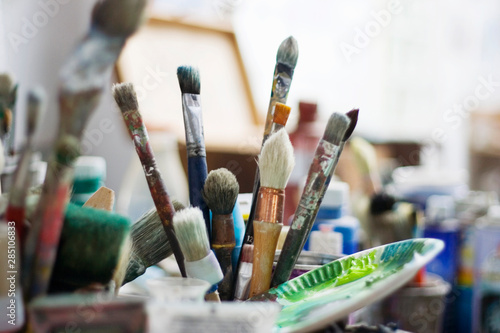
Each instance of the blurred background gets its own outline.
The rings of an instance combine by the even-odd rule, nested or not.
[[[114,82],[129,81],[134,83],[156,156],[170,193],[182,202],[187,203],[185,138],[176,68],[181,65],[194,65],[200,69],[208,170],[226,167],[238,177],[241,193],[251,193],[270,95],[277,50],[283,40],[292,34],[299,44],[299,56],[287,104],[293,108],[287,126],[299,160],[315,149],[305,141],[321,137],[327,119],[333,111],[346,112],[354,108],[360,108],[359,120],[353,137],[364,141],[351,140],[341,158],[336,174],[345,183],[330,190],[336,205],[348,205],[347,211],[359,219],[355,227],[349,222],[338,227],[345,231],[356,230],[356,247],[376,245],[410,237],[432,237],[444,239],[448,250],[427,268],[446,286],[436,298],[453,295],[457,301],[446,302],[446,310],[438,311],[445,330],[458,333],[457,325],[467,332],[471,324],[472,287],[476,288],[474,304],[480,303],[481,285],[472,275],[485,271],[496,277],[495,288],[500,291],[497,267],[500,239],[500,216],[497,199],[500,189],[500,2],[492,0],[352,0],[348,1],[220,0],[150,0],[148,21],[128,42],[117,64],[108,88],[83,137],[82,154],[100,157],[99,162],[88,162],[101,181],[118,194],[115,210],[135,220],[152,206],[143,171],[111,94],[111,87]],[[77,42],[88,29],[90,12],[96,1],[56,0],[21,1],[0,0],[0,73],[9,72],[19,85],[12,148],[17,152],[24,143],[26,96],[28,91],[39,85],[47,91],[48,103],[35,143],[45,159],[58,129],[58,106],[57,99],[59,70]],[[474,243],[470,237],[477,225],[497,222],[493,231],[478,230],[477,238],[491,236],[488,241]],[[306,170],[292,177],[291,184],[298,189]],[[392,206],[396,201],[410,203],[416,206]],[[389,193],[392,199],[374,196],[381,193]],[[482,255],[475,258],[471,249]],[[387,211],[391,217],[380,218]],[[425,214],[425,224],[418,221]]]

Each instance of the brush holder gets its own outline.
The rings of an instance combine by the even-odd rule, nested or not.
[[[164,277],[160,278],[147,280],[147,286],[150,294],[156,301],[164,303],[179,302],[203,302],[205,295],[211,286],[209,282],[199,279],[193,278],[171,277]]]

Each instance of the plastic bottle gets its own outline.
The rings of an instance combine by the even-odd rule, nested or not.
[[[106,177],[106,161],[103,157],[95,156],[80,156],[75,163],[75,168],[73,189],[73,193],[70,201],[78,205],[83,205],[92,195],[96,191],[103,185]]]
[[[315,150],[323,132],[321,125],[316,122],[317,116],[317,104],[304,102],[299,102],[299,118],[297,127],[289,136],[294,149],[295,165],[285,190],[284,224],[290,224],[290,218],[295,212],[297,206],[300,199],[302,183],[307,174],[314,155]]]
[[[486,217],[478,219],[475,240],[474,254],[475,260],[474,270],[473,321],[473,332],[500,332],[500,322],[498,319],[500,316],[500,206],[491,206]]]

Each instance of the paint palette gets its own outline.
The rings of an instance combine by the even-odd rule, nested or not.
[[[350,313],[385,297],[404,285],[416,274],[418,270],[432,260],[444,247],[444,243],[436,239],[411,239],[374,248],[350,255],[324,265],[253,298],[252,301],[273,301],[279,303],[282,307],[273,332],[304,332],[323,328],[336,321],[345,317]]]

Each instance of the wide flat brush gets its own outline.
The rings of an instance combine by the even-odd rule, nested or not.
[[[172,254],[172,250],[166,234],[164,231],[162,221],[157,211],[156,207],[154,207],[144,214],[133,224],[131,229],[132,249],[124,281],[124,284],[129,282],[144,274],[147,268],[158,263]],[[179,202],[172,199],[175,211],[178,212],[186,207]]]
[[[269,289],[271,281],[273,262],[277,244],[283,221],[283,217],[284,201],[285,197],[284,190],[294,166],[294,161],[293,148],[285,129],[282,129],[271,135],[264,145],[259,158],[259,167],[261,178],[261,186],[258,193],[254,223],[254,252],[252,274],[249,297],[265,292]]]
[[[278,50],[277,55],[270,100],[267,113],[262,144],[263,146],[272,131],[275,108],[276,103],[280,103],[285,104],[287,99],[294,71],[299,56],[297,41],[291,35],[281,43]],[[253,240],[253,223],[257,198],[256,196],[260,186],[260,179],[259,170],[257,167],[254,179],[253,195],[251,207],[244,238],[244,244],[252,244]],[[287,118],[286,116],[285,123]]]
[[[299,256],[305,242],[310,232],[328,185],[329,181],[338,161],[339,147],[347,129],[348,129],[350,120],[346,115],[338,113],[333,113],[329,119],[323,137],[319,142],[315,152],[314,158],[310,166],[305,186],[288,233],[272,279],[271,286],[276,286],[288,280]]]
[[[47,173],[43,189],[26,243],[23,265],[23,284],[27,300],[47,292],[62,227],[64,210],[72,182],[73,165],[80,152],[80,140],[87,121],[100,100],[101,95],[108,83],[115,63],[128,37],[138,28],[143,17],[146,0],[105,0],[97,3],[92,12],[91,25],[89,32],[82,40],[61,70],[59,99],[60,113],[59,133],[48,164]]]
[[[175,214],[173,221],[173,225],[185,258],[185,264],[188,277],[198,278],[206,281],[215,287],[223,278],[222,270],[214,254],[210,249],[210,244],[206,230],[202,212],[198,207],[189,207]],[[216,294],[216,289],[212,289],[212,294]]]
[[[45,97],[44,92],[39,89],[28,92],[27,120],[26,137],[26,143],[13,178],[13,182],[9,192],[9,202],[5,214],[5,220],[14,222],[18,239],[20,242],[21,249],[26,236],[25,229],[25,212],[26,198],[30,184],[30,176],[29,178],[31,160],[33,155],[33,139],[40,117],[41,112],[44,107]]]
[[[151,195],[159,215],[162,221],[164,229],[174,254],[182,276],[185,277],[186,273],[184,265],[184,258],[172,225],[172,221],[175,211],[160,172],[156,164],[153,151],[149,143],[148,134],[140,113],[136,94],[132,83],[124,83],[113,86],[113,95],[122,113],[123,118],[125,122],[144,170],[145,175]]]
[[[183,116],[185,129],[187,157],[188,161],[188,178],[189,196],[190,204],[201,209],[205,221],[208,237],[210,238],[211,233],[209,209],[204,200],[202,194],[203,187],[207,176],[207,171],[206,154],[204,138],[201,101],[200,92],[200,78],[198,69],[188,66],[180,66],[177,70],[177,75],[182,95]]]
[[[232,295],[234,283],[232,265],[232,252],[236,244],[234,228],[233,211],[239,191],[239,185],[234,174],[224,168],[220,168],[209,173],[204,186],[202,194],[205,201],[212,212],[212,248],[220,264],[224,277],[219,286],[219,292],[221,300],[232,300]]]

